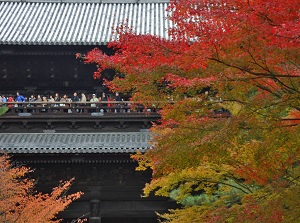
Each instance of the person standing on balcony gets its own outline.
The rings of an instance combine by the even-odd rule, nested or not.
[[[90,98],[90,102],[95,102],[95,103],[91,103],[91,107],[95,108],[98,106],[95,104],[99,101],[98,98],[97,99],[96,94],[93,94],[91,100]],[[97,109],[92,109],[91,112],[95,112],[96,110]]]
[[[55,101],[55,100],[52,95],[50,95],[48,101],[49,102],[54,103]]]
[[[2,97],[1,101],[4,106],[8,106],[5,104],[7,101],[7,99],[5,95],[2,95]]]
[[[59,93],[55,93],[54,100],[55,102],[59,102],[60,100],[60,98]],[[57,107],[60,105],[58,104],[53,105],[56,107]]]
[[[26,100],[26,99],[22,94],[21,96],[19,92],[17,92],[16,95],[16,102],[25,102]]]
[[[77,92],[74,92],[73,96],[71,100],[71,102],[79,102],[80,100],[80,99],[77,94]],[[73,104],[72,107],[74,108],[78,106],[78,104]],[[76,109],[76,112],[78,112],[78,109]]]
[[[60,102],[64,102],[59,105],[61,106],[66,106],[65,102],[69,101],[68,100],[66,93],[60,100]]]
[[[8,95],[10,96],[8,97],[7,102],[14,102],[13,96],[12,95]],[[12,108],[14,105],[11,103],[7,103],[8,108]]]
[[[117,91],[115,94],[115,100],[117,103],[113,105],[116,107],[115,112],[120,112],[121,103],[120,105],[121,101],[121,97]]]
[[[37,102],[42,102],[42,100],[41,95],[37,95],[36,103]]]
[[[108,103],[106,102],[108,102],[108,98],[105,93],[104,91],[102,94],[102,96],[101,101],[105,102],[101,105],[106,108],[108,107]],[[103,109],[105,113],[106,112],[109,111],[107,109]]]
[[[16,93],[16,97],[15,101],[18,102],[25,102],[26,100],[26,99],[22,94],[21,96],[19,92]],[[16,104],[18,105],[14,105],[17,107],[22,107],[22,104]]]
[[[19,94],[21,93],[17,92],[16,95],[15,102],[25,102],[26,100],[26,98],[22,95]],[[22,104],[15,104],[15,107],[22,107]],[[16,112],[22,112],[22,110],[18,110],[17,108]]]
[[[93,94],[91,100],[90,98],[90,102],[98,102],[99,101],[97,97],[96,98],[96,94]],[[91,106],[92,107],[96,107],[96,104],[92,103]]]
[[[60,104],[59,105],[63,107],[69,106],[64,102],[68,102],[69,100],[66,94],[64,94],[62,98],[60,100]],[[62,110],[66,113],[67,111],[68,113],[68,109],[67,109]]]
[[[60,100],[60,98],[59,93],[55,93],[54,101],[57,102],[61,101]]]
[[[79,102],[80,100],[76,92],[75,91],[72,98],[72,102]]]
[[[50,95],[48,101],[48,102],[52,103],[49,105],[48,103],[48,107],[54,107],[55,106],[54,101],[55,103],[55,100],[52,95]],[[55,111],[56,111],[56,110],[55,109]]]
[[[41,112],[47,112],[46,106],[47,108],[48,106],[47,102],[48,103],[47,97],[45,96],[42,97],[42,102],[44,102],[42,105],[43,109],[41,109]]]
[[[29,102],[35,102],[36,100],[35,96],[33,95],[31,95],[29,99]]]
[[[87,98],[86,100],[86,95],[83,93],[81,93],[81,97],[80,100],[81,104],[79,105],[83,106],[86,106]],[[83,113],[84,111],[84,109],[80,109],[80,113]]]
[[[85,105],[86,101],[87,101],[86,96],[84,93],[81,93],[81,97],[80,102],[82,102],[82,105]]]
[[[31,95],[29,99],[28,98],[29,102],[36,102],[36,99],[34,95]],[[33,104],[28,104],[27,107],[35,107],[35,105]],[[27,111],[31,112],[35,112],[35,110],[34,109],[30,109]]]

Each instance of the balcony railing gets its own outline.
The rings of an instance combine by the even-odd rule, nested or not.
[[[159,108],[153,104],[149,106],[142,105],[138,102],[126,101],[102,101],[100,102],[20,102],[12,102],[2,103],[0,106],[7,106],[9,109],[4,115],[0,116],[0,132],[4,132],[8,131],[14,132],[21,131],[20,128],[26,131],[30,129],[38,131],[41,129],[53,129],[64,128],[65,125],[70,129],[75,129],[79,128],[83,129],[95,129],[115,127],[120,129],[125,128],[149,128],[152,123],[160,119]]]
[[[65,115],[69,114],[92,115],[102,115],[116,113],[153,113],[157,113],[159,109],[155,105],[147,106],[141,105],[140,103],[129,101],[103,101],[99,102],[38,102],[8,102],[0,104],[0,106],[7,106],[9,109],[5,115],[16,115],[23,116],[40,115],[38,114],[47,115]]]

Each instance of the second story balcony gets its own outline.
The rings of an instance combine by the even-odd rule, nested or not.
[[[108,129],[126,129],[130,130],[145,129],[151,127],[151,123],[157,121],[160,117],[158,112],[159,108],[153,104],[150,106],[144,106],[139,103],[130,101],[102,101],[97,103],[93,102],[38,102],[8,102],[0,106],[5,106],[9,109],[4,115],[0,116],[0,132],[5,132],[44,131],[58,131],[66,132],[66,131],[79,129],[83,131],[95,130],[96,129],[100,130],[106,127],[105,131],[111,131]]]

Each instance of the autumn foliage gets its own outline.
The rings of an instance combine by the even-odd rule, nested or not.
[[[50,194],[46,194],[40,193],[34,190],[34,180],[29,178],[28,173],[32,171],[24,166],[17,166],[12,164],[7,155],[1,153],[0,160],[0,222],[32,223],[59,222],[61,220],[56,218],[57,214],[62,211],[73,201],[79,198],[82,193],[80,192],[68,195],[66,194],[74,179],[67,181],[61,182],[58,186],[54,188]]]
[[[160,103],[162,117],[161,122],[152,127],[153,137],[153,148],[144,154],[137,154],[133,157],[140,163],[139,170],[150,168],[154,171],[152,181],[144,187],[144,192],[147,197],[151,192],[157,195],[170,197],[182,205],[181,209],[172,210],[162,216],[166,222],[287,222],[300,222],[300,166],[300,63],[299,45],[300,37],[300,2],[296,0],[283,1],[279,0],[177,0],[171,1],[168,11],[173,28],[169,31],[170,39],[163,39],[157,36],[135,34],[134,30],[124,24],[118,31],[119,39],[107,45],[115,50],[115,54],[110,56],[96,49],[82,57],[88,63],[97,63],[98,69],[94,77],[99,78],[103,69],[112,68],[117,72],[114,80],[106,83],[112,90],[132,93],[134,100],[140,100],[146,103]]]

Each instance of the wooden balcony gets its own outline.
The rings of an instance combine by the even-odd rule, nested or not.
[[[117,100],[112,102],[98,102],[100,103],[91,102],[82,103],[76,102],[32,102],[14,102],[2,104],[2,106],[6,106],[9,108],[8,112],[1,116],[0,117],[0,132],[5,132],[12,128],[13,132],[34,129],[38,131],[43,130],[54,131],[63,128],[66,132],[69,128],[70,130],[79,129],[92,130],[106,128],[108,127],[116,129],[133,128],[137,129],[150,128],[152,121],[157,121],[160,117],[158,111],[160,110],[155,106],[145,106],[135,102],[127,101],[118,102]]]

